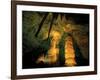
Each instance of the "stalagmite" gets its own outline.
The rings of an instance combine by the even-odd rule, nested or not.
[[[73,46],[73,41],[71,36],[67,36],[69,37],[66,37],[65,42],[65,65],[68,66],[75,66],[76,65],[75,56],[75,52]]]
[[[52,31],[51,34],[51,38],[52,36],[51,41],[50,48],[49,48],[47,57],[48,59],[48,63],[51,64],[57,64],[58,57],[59,53],[59,48],[57,48],[57,46],[59,43],[60,37],[61,37],[60,33],[56,31]]]

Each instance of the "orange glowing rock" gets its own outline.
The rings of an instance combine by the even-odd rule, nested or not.
[[[75,66],[76,64],[76,62],[74,58],[68,58],[67,60],[66,58],[65,65],[68,66]]]
[[[65,65],[68,66],[72,66],[76,65],[75,56],[75,52],[73,46],[73,41],[71,37],[70,36],[66,38],[65,41]]]
[[[52,31],[51,34],[51,38],[52,36],[51,40],[50,49],[48,51],[48,55],[47,56],[49,65],[50,64],[52,64],[57,63],[59,52],[59,48],[56,47],[58,44],[61,36],[59,32],[55,31]]]
[[[39,57],[36,62],[37,63],[43,62],[44,63],[45,62],[45,58],[44,54],[40,56]]]
[[[37,63],[42,62],[47,63],[51,65],[56,64],[58,62],[59,54],[62,54],[60,53],[59,52],[59,48],[56,46],[58,45],[61,38],[61,34],[60,33],[56,31],[52,31],[50,35],[51,39],[50,47],[47,53],[48,53],[46,56],[42,55],[38,58]],[[65,51],[64,50],[65,54],[65,66],[75,66],[77,64],[75,60],[75,51],[73,47],[73,40],[71,36],[67,36],[65,40],[65,47],[64,45]]]

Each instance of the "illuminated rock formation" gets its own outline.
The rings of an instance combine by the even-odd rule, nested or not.
[[[44,54],[40,56],[39,57],[36,62],[37,63],[44,63],[45,62],[45,58]]]
[[[57,31],[52,31],[50,35],[51,39],[50,42],[50,46],[47,52],[47,55],[43,56],[45,55],[42,55],[38,58],[37,63],[41,62],[46,63],[50,65],[55,65],[59,63],[59,59],[58,59],[60,54],[62,53],[59,53],[60,48],[56,47],[59,46],[59,42],[61,38],[61,34]],[[64,61],[65,66],[75,66],[77,64],[75,60],[75,51],[73,47],[73,41],[71,36],[66,36],[66,38],[64,40],[64,45],[61,47],[64,47],[64,53],[65,63]]]
[[[66,37],[65,42],[65,65],[68,66],[75,66],[76,65],[75,56],[75,52],[73,46],[73,41],[71,36],[67,36],[69,37]]]
[[[57,46],[59,43],[60,37],[61,37],[60,33],[56,31],[52,31],[51,34],[51,38],[52,36],[51,41],[50,48],[49,48],[47,56],[48,60],[48,63],[51,64],[56,64],[58,62],[59,48],[57,48]]]
[[[60,33],[57,31],[52,31],[50,34],[50,46],[48,50],[46,55],[42,55],[37,59],[36,63],[41,63],[41,62],[51,65],[56,65],[58,61],[59,52],[59,48],[57,47],[59,43],[59,41],[61,37]]]

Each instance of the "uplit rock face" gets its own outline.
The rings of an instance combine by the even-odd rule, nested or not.
[[[57,48],[57,46],[59,43],[60,37],[61,37],[60,33],[56,31],[52,31],[51,34],[51,38],[52,36],[51,41],[50,48],[49,48],[47,56],[48,62],[50,64],[57,64],[58,60],[59,52],[59,48]]]
[[[89,58],[89,25],[81,25],[70,23],[66,25],[64,29],[64,31],[72,34],[73,36],[73,37],[77,43],[77,44],[79,47],[83,57],[88,60]]]
[[[52,31],[50,34],[50,39],[51,37],[50,42],[50,46],[47,52],[47,55],[43,56],[45,55],[41,55],[37,60],[37,63],[41,63],[41,62],[45,63],[49,65],[54,65],[58,64],[58,60],[59,56],[58,58],[59,54],[59,48],[57,47],[59,43],[61,36],[61,34],[57,31]]]
[[[43,55],[39,56],[39,57],[36,62],[38,64],[42,62],[43,64],[45,61],[45,57],[46,56]]]
[[[76,65],[75,56],[75,52],[73,46],[73,41],[71,37],[69,35],[65,40],[65,65],[68,66],[75,66]]]

